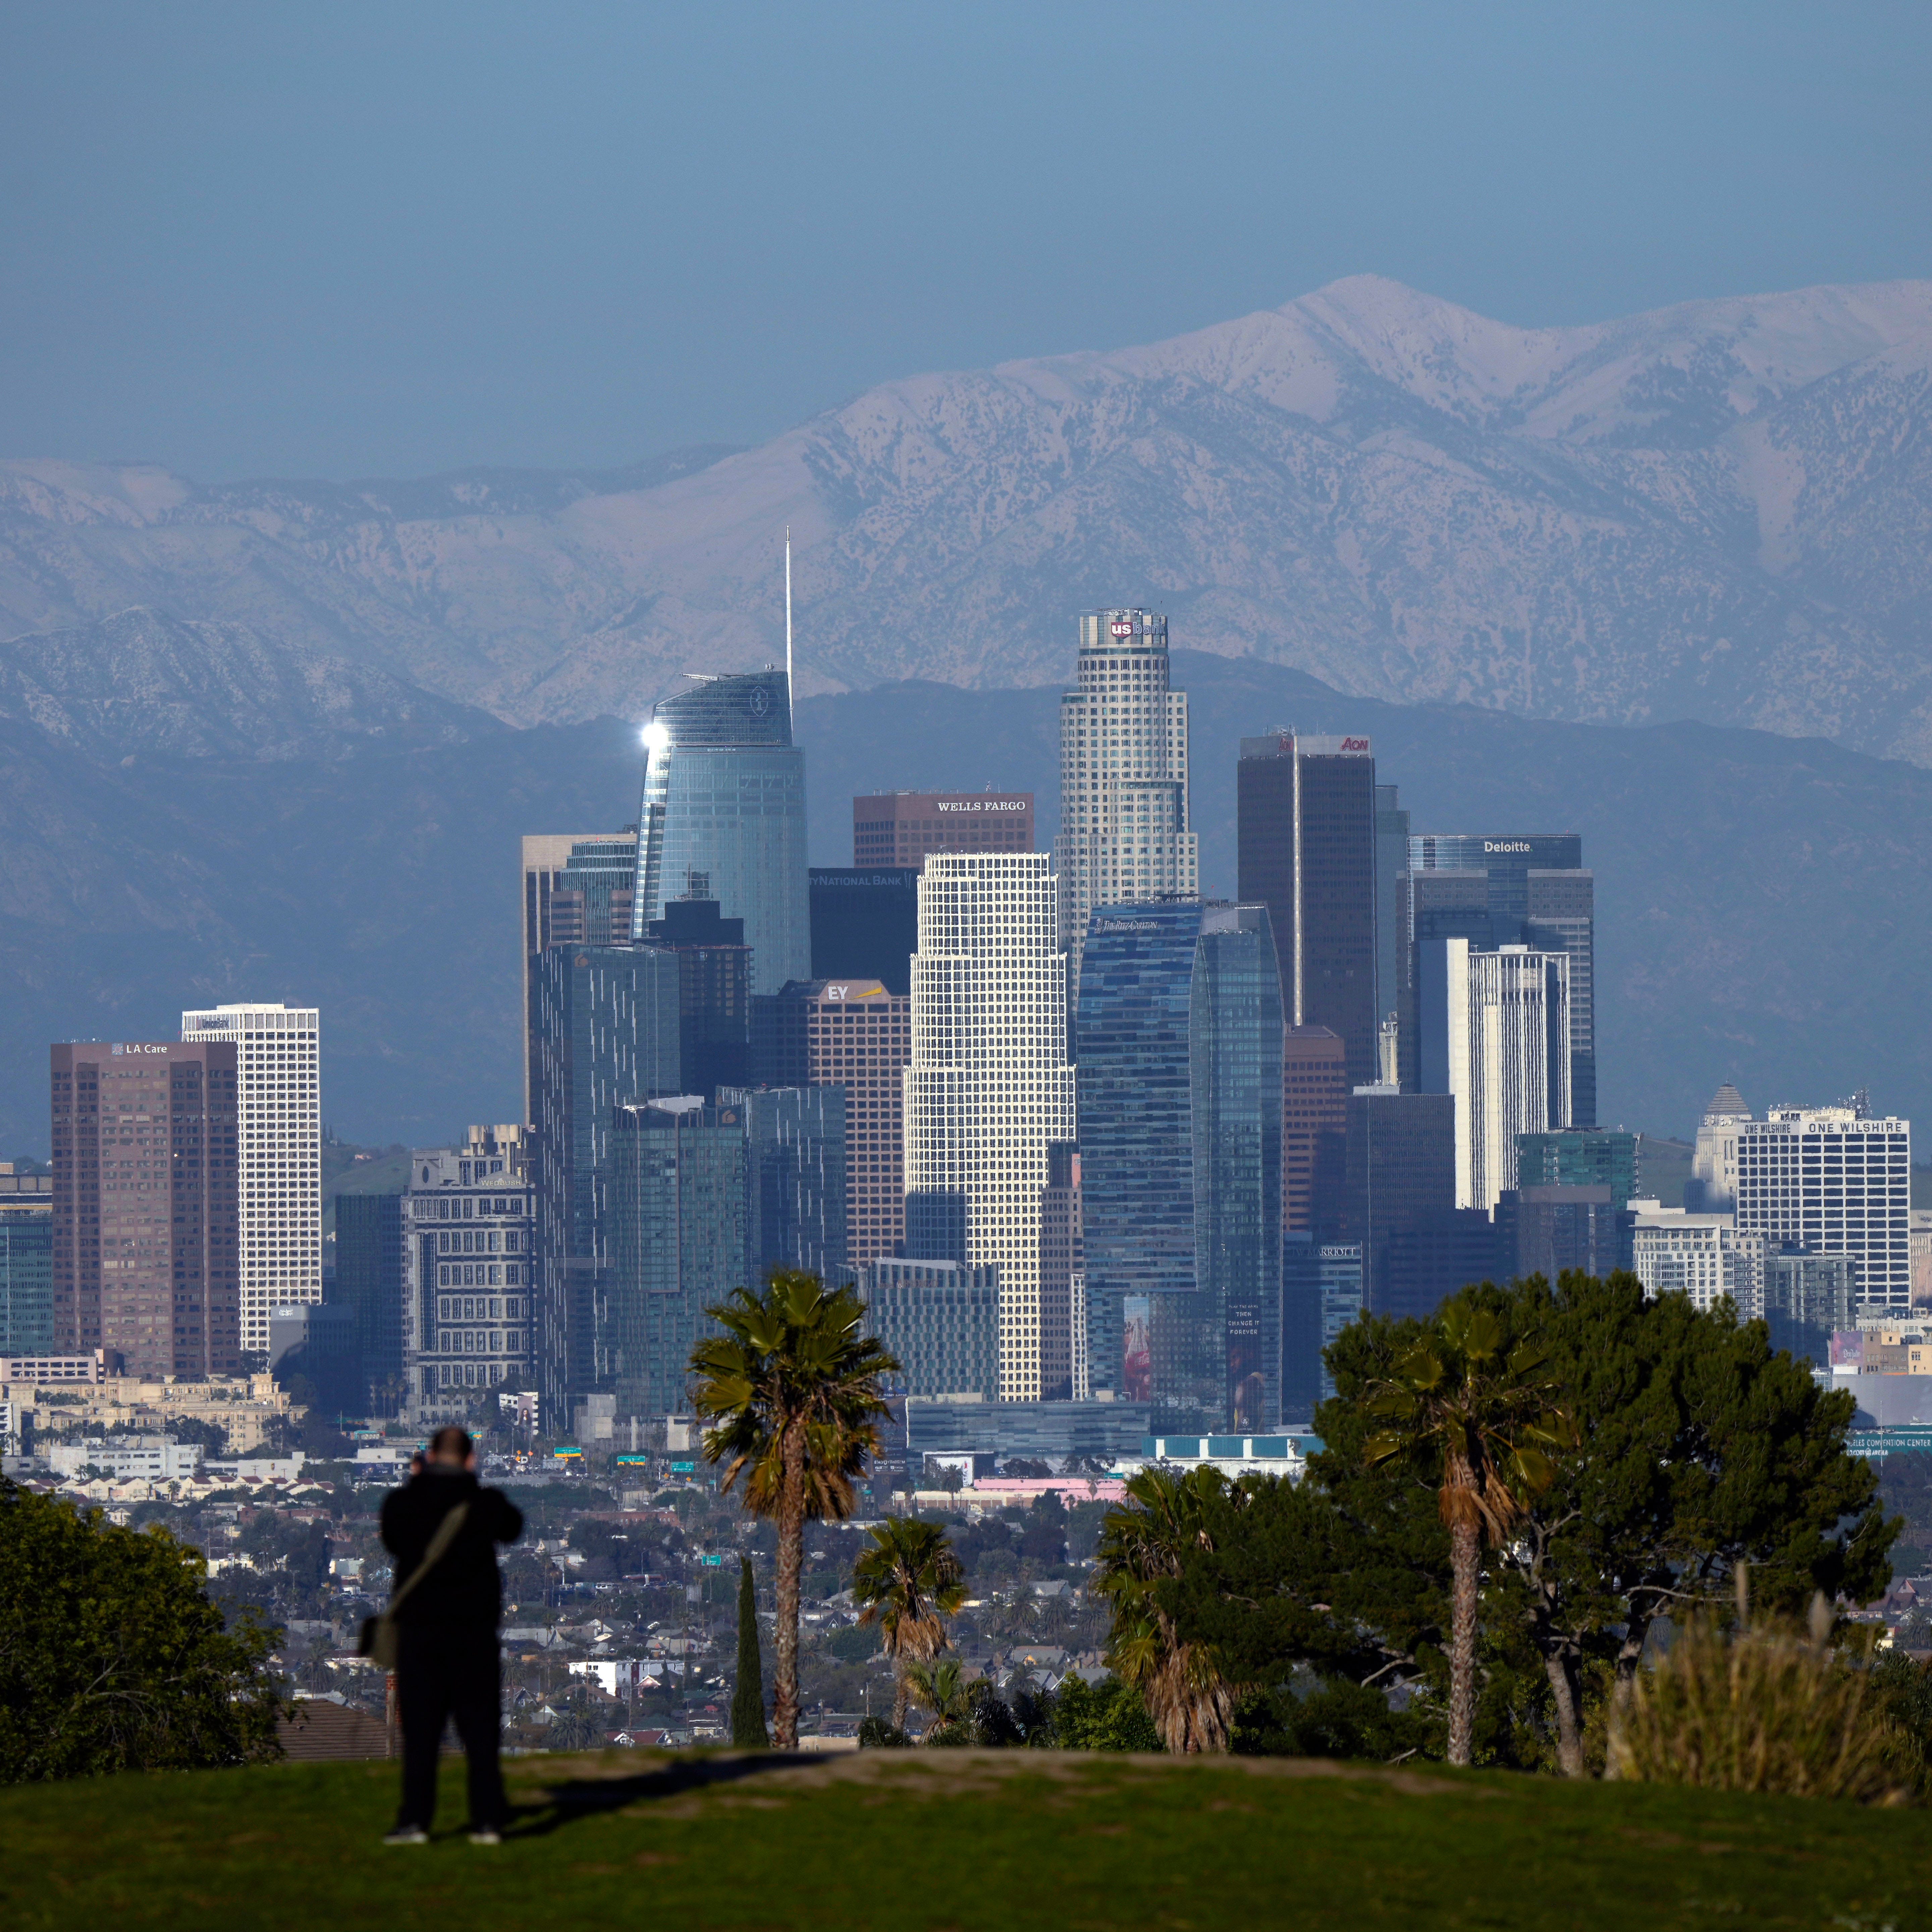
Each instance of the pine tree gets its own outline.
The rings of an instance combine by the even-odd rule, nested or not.
[[[732,1736],[734,1745],[746,1748],[768,1749],[770,1742],[766,1723],[755,1594],[752,1566],[748,1558],[742,1558],[738,1612],[738,1654],[732,1713]]]

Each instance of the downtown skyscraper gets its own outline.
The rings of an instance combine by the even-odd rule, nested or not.
[[[322,1214],[319,1075],[319,1010],[260,1002],[226,1004],[182,1013],[182,1036],[184,1043],[229,1043],[236,1050],[240,1160],[240,1345],[244,1354],[266,1364],[272,1309],[322,1301]]]
[[[1582,865],[1581,837],[1574,833],[1506,834],[1416,834],[1408,838],[1408,869],[1396,896],[1406,929],[1401,937],[1409,979],[1402,1014],[1404,1085],[1420,1077],[1422,1059],[1442,1053],[1418,1006],[1420,950],[1430,942],[1460,936],[1484,948],[1522,944],[1542,952],[1562,952],[1568,956],[1570,1042],[1570,1121],[1581,1127],[1597,1124],[1597,1077],[1594,1009],[1594,874]]]
[[[1377,931],[1378,788],[1371,743],[1366,736],[1322,736],[1282,733],[1241,740],[1238,775],[1238,898],[1268,906],[1281,966],[1283,1005],[1290,1027],[1326,1026],[1342,1039],[1348,1085],[1372,1084],[1378,1077],[1378,1038],[1380,1021]]]
[[[238,1245],[237,1052],[232,1043],[113,1042],[53,1046],[50,1066],[54,1181],[51,1238],[52,1348],[64,1354],[104,1350],[128,1374],[154,1379],[237,1374],[243,1365]]]
[[[1166,618],[1135,608],[1089,612],[1081,616],[1076,687],[1061,696],[1061,825],[1055,844],[1060,942],[1077,962],[1090,915],[1096,907],[1195,895],[1198,890],[1198,836],[1190,829],[1188,788],[1188,716],[1186,694],[1170,688]]]
[[[912,962],[911,1055],[904,1073],[905,1187],[909,1196],[953,1197],[964,1214],[964,1263],[1000,1268],[999,1390],[1002,1400],[1039,1400],[1042,1384],[1040,1285],[1042,1194],[1051,1180],[1049,1148],[1075,1139],[1074,1072],[1066,1058],[1066,956],[1061,947],[1055,877],[1046,854],[934,854],[926,858],[920,886],[919,950]]]
[[[752,992],[775,995],[789,981],[812,976],[803,753],[792,743],[788,677],[782,670],[769,668],[755,674],[694,678],[690,688],[658,700],[644,735],[647,754],[640,808],[631,938],[642,943],[673,901],[715,899],[724,920],[742,921],[744,943],[752,948]]]

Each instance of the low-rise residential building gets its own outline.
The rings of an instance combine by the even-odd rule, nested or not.
[[[164,1481],[198,1478],[205,1459],[205,1446],[199,1442],[177,1442],[170,1438],[95,1437],[52,1444],[47,1450],[45,1460],[56,1474],[72,1479],[91,1468],[119,1482],[140,1480]]]

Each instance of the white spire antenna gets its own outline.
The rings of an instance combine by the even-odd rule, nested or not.
[[[793,632],[790,540],[789,526],[786,526],[784,539],[784,562],[786,669],[788,682],[788,729],[792,725],[794,704],[792,692],[793,662]]]

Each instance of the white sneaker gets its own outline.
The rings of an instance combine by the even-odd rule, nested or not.
[[[470,1832],[469,1840],[472,1844],[489,1846],[500,1845],[502,1842],[500,1833],[494,1828],[486,1827]]]
[[[382,1842],[385,1846],[399,1846],[425,1844],[430,1842],[429,1833],[419,1825],[398,1826],[385,1836]]]

